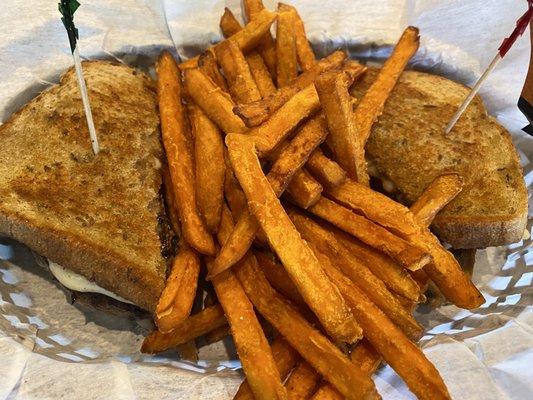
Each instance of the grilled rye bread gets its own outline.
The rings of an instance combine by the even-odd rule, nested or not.
[[[457,248],[481,248],[501,245],[518,241],[522,238],[527,218],[527,193],[518,156],[508,132],[492,117],[488,116],[481,99],[477,96],[448,136],[444,136],[444,128],[467,94],[468,88],[443,77],[415,71],[405,71],[386,104],[383,113],[374,126],[366,147],[367,156],[380,177],[391,180],[398,192],[398,199],[408,205],[412,204],[435,177],[446,172],[457,172],[464,178],[464,187],[461,193],[436,216],[432,228],[442,240]],[[378,70],[371,68],[352,90],[352,94],[359,98],[374,80]]]
[[[92,151],[85,117],[74,70],[70,69],[63,75],[59,84],[42,93],[0,126],[0,227],[0,234],[14,238],[49,259],[84,276],[95,283],[149,311],[153,311],[164,285],[167,263],[163,254],[168,247],[163,206],[160,195],[163,152],[160,140],[159,122],[154,84],[149,77],[124,65],[101,61],[83,62],[83,67],[101,150],[96,157]]]

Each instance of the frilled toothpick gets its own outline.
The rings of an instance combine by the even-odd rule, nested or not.
[[[73,0],[61,0],[58,5],[59,11],[62,15],[61,19],[67,31],[70,44],[71,52],[73,56],[77,79],[80,91],[85,113],[93,151],[96,156],[100,149],[92,115],[90,103],[88,95],[77,45],[78,35],[78,31],[74,24],[74,14],[80,5],[79,1]]]

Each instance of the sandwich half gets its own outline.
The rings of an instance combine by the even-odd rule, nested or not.
[[[11,117],[0,129],[0,235],[15,238],[53,263],[77,274],[145,310],[153,311],[165,282],[168,257],[171,251],[172,235],[168,227],[161,191],[164,154],[160,138],[159,121],[154,83],[149,77],[127,66],[103,61],[83,62],[83,66],[101,151],[96,157],[92,151],[85,117],[74,70],[70,69],[62,77],[59,84],[42,93]]]
[[[432,224],[432,228],[442,240],[455,248],[482,248],[502,245],[518,241],[523,237],[527,219],[527,192],[518,156],[509,134],[496,120],[488,115],[480,98],[476,97],[448,136],[444,134],[445,127],[468,92],[468,88],[443,77],[415,71],[405,71],[386,103],[383,113],[374,125],[366,147],[367,156],[373,173],[381,179],[398,200],[408,205],[412,204],[436,176],[450,172],[457,172],[463,177],[464,185],[462,192],[439,213]],[[370,69],[351,91],[359,99],[377,76],[378,69]]]

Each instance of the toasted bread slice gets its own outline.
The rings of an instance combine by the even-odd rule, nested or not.
[[[74,71],[70,69],[63,75],[59,84],[42,93],[10,118],[0,129],[0,233],[18,240],[49,259],[84,276],[95,283],[149,311],[154,310],[165,281],[167,264],[163,254],[167,244],[164,232],[164,207],[160,197],[163,152],[161,143],[154,83],[150,78],[127,66],[100,61],[83,62],[83,67],[101,150],[97,157],[92,153],[86,121]]]
[[[522,238],[527,219],[527,193],[518,156],[508,132],[492,117],[488,116],[480,98],[476,97],[448,137],[444,133],[444,128],[468,92],[468,88],[443,77],[415,71],[405,71],[386,104],[382,115],[374,126],[366,148],[367,155],[380,176],[392,181],[399,193],[399,200],[410,206],[437,175],[449,172],[456,172],[462,175],[465,183],[463,191],[439,213],[431,227],[442,240],[457,248],[481,248],[501,245],[518,241]],[[377,76],[377,69],[370,69],[365,76],[352,90],[353,96],[360,97]]]

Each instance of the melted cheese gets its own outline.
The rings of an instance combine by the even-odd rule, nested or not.
[[[71,290],[79,292],[97,293],[102,294],[124,303],[133,304],[133,303],[101,287],[90,281],[83,276],[65,268],[56,263],[49,261],[49,269],[54,276],[62,285]]]

